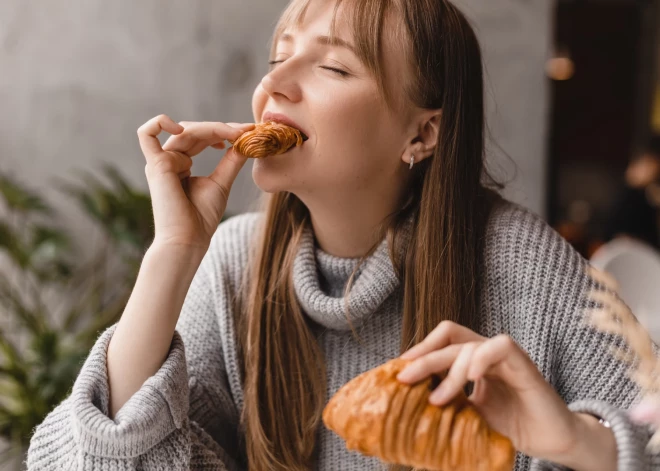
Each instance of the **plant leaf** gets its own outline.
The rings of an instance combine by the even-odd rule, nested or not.
[[[38,225],[26,217],[27,236],[21,239],[6,221],[0,221],[0,250],[13,249],[26,281],[32,286],[37,281],[35,296],[40,295],[42,287],[46,294],[52,294],[52,283],[67,282],[56,287],[65,289],[62,307],[66,306],[67,312],[57,308],[57,319],[64,319],[64,327],[52,328],[49,324],[51,305],[45,306],[41,297],[20,296],[0,272],[0,316],[10,315],[27,328],[28,341],[25,348],[16,344],[0,328],[0,436],[16,443],[26,443],[35,427],[69,394],[82,365],[99,334],[119,319],[130,296],[144,251],[153,239],[153,219],[149,195],[135,187],[112,165],[105,165],[103,182],[90,173],[81,173],[82,177],[61,187],[101,229],[105,238],[102,248],[88,261],[70,261],[72,245],[66,232],[40,219]],[[109,256],[118,269],[107,271]]]
[[[29,262],[29,257],[28,252],[21,242],[21,239],[14,229],[10,227],[7,223],[0,221],[0,249],[4,249],[9,256],[19,267],[24,268],[28,266]]]
[[[33,309],[25,304],[17,290],[13,289],[10,280],[4,274],[0,273],[0,303],[6,306],[13,315],[31,332],[36,335],[44,331],[45,326],[43,316],[42,317],[37,309]]]
[[[119,193],[128,194],[132,193],[134,191],[130,184],[127,181],[121,174],[116,166],[108,163],[103,165],[103,171],[114,187]]]
[[[24,213],[34,213],[51,214],[52,210],[44,201],[41,196],[27,189],[17,182],[15,178],[12,178],[5,174],[0,174],[0,193],[3,197],[8,207],[12,210]]]
[[[42,225],[34,225],[32,231],[31,250],[35,251],[45,244],[54,246],[59,250],[65,250],[69,248],[71,244],[71,239],[67,233],[59,229],[53,227]]]
[[[71,263],[66,260],[71,246],[71,239],[65,232],[56,228],[42,225],[37,225],[32,228],[32,233],[30,247],[30,264],[31,270],[41,283],[48,282],[64,282],[71,276],[73,269]]]
[[[85,172],[77,172],[83,175],[79,180],[84,182],[84,186],[62,185],[65,191],[76,199],[90,217],[100,224],[112,241],[120,245],[127,245],[138,250],[144,250],[153,239],[153,221],[151,200],[149,195],[131,186],[116,168],[106,164],[104,171],[111,184],[106,186],[97,177]]]
[[[0,328],[0,353],[4,354],[5,362],[5,367],[11,369],[16,367],[24,370],[24,362],[21,355],[16,347],[9,339],[6,335],[2,328]]]

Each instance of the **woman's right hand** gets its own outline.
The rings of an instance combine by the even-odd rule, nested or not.
[[[151,195],[155,226],[154,244],[183,246],[206,250],[225,211],[231,186],[247,159],[230,148],[211,174],[205,177],[191,177],[192,158],[208,147],[224,149],[226,140],[234,141],[244,132],[254,128],[254,124],[245,124],[213,122],[182,122],[178,124],[166,115],[159,115],[146,122],[137,131],[141,149],[146,159],[145,171]],[[163,131],[173,134],[162,147],[157,136]]]

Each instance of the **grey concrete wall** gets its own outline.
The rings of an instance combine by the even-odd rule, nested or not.
[[[248,2],[236,0],[175,2],[158,0],[100,2],[91,0],[61,0],[57,2],[38,2],[34,0],[6,0],[0,3],[0,167],[35,185],[45,187],[52,176],[65,176],[75,168],[97,168],[102,161],[117,161],[136,184],[145,185],[143,161],[134,132],[139,125],[157,113],[167,113],[177,120],[251,120],[250,99],[253,88],[266,69],[267,45],[277,15],[287,2],[283,0]],[[513,158],[520,171],[508,194],[535,210],[543,211],[547,97],[543,66],[549,41],[550,1],[517,0],[462,0],[458,1],[474,23],[483,44],[488,77],[487,91],[489,123],[496,142]],[[229,210],[235,213],[247,209],[257,193],[247,167],[242,173],[232,195]],[[210,171],[219,153],[208,151],[199,159],[198,172]],[[64,206],[64,217],[79,231],[87,230],[73,209]],[[511,163],[498,157],[511,176]],[[62,202],[51,192],[57,206]]]
[[[24,181],[45,189],[56,207],[61,208],[65,220],[76,232],[87,234],[90,229],[77,211],[47,187],[53,176],[67,177],[74,168],[98,169],[101,162],[117,162],[132,181],[146,188],[144,161],[137,142],[136,129],[147,119],[164,112],[177,120],[252,121],[250,102],[253,89],[267,68],[268,44],[276,19],[287,0],[249,2],[234,0],[177,2],[160,0],[120,1],[61,0],[57,2],[26,0],[6,0],[0,3],[0,168],[9,171]],[[257,194],[247,168],[241,175],[232,194],[229,212],[244,211]],[[198,160],[196,172],[209,172],[221,154],[217,151],[207,151]]]
[[[483,49],[486,77],[487,117],[491,138],[488,144],[489,165],[501,179],[507,182],[506,196],[545,216],[546,200],[546,160],[549,89],[544,67],[551,48],[553,11],[554,2],[547,0],[456,0],[475,27]]]

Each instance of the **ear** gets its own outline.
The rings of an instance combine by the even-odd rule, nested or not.
[[[408,143],[401,157],[405,163],[409,163],[413,154],[415,163],[417,163],[433,155],[434,150],[438,143],[442,112],[441,108],[434,110],[422,110],[415,119],[413,124],[412,137]]]

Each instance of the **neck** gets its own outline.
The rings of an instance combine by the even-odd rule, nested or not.
[[[384,206],[382,200],[379,205],[363,198],[357,197],[342,201],[335,198],[331,205],[326,204],[330,197],[322,203],[314,201],[304,201],[310,213],[312,229],[319,248],[324,252],[335,257],[346,258],[358,258],[364,256],[380,241],[381,235],[380,231],[382,223],[396,208],[394,202]]]
[[[312,227],[318,247],[327,254],[342,258],[358,258],[367,254],[381,239],[381,224],[393,210],[382,208],[375,208],[370,211],[365,208],[360,208],[353,204],[329,206],[319,205],[308,205]]]
[[[314,234],[319,248],[328,254],[342,258],[357,258],[366,254],[378,240],[378,231],[381,220],[374,218],[363,219],[349,213],[321,214],[317,212],[311,212],[311,222]]]

